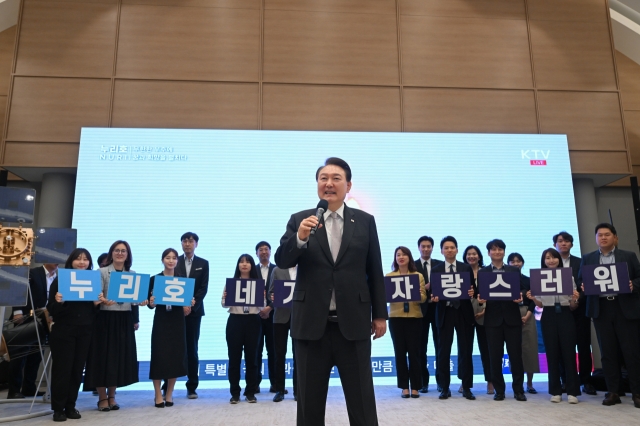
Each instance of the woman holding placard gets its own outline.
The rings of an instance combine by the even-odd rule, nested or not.
[[[52,360],[51,381],[51,407],[54,412],[53,421],[64,421],[68,419],[78,419],[82,416],[75,408],[84,368],[90,347],[93,324],[97,311],[96,306],[104,300],[102,292],[99,296],[99,301],[71,301],[65,302],[62,295],[59,291],[57,276],[50,286],[47,308],[48,312],[55,320],[55,325],[51,330],[49,338]],[[68,269],[91,270],[93,266],[90,253],[85,248],[77,248],[69,256],[63,268]]]
[[[90,351],[85,374],[85,389],[97,388],[99,399],[97,405],[99,411],[106,412],[112,410],[118,410],[121,406],[115,401],[116,388],[125,386],[138,382],[138,365],[134,323],[131,311],[132,307],[131,303],[118,303],[103,298],[98,315],[95,322]],[[132,255],[130,247],[126,241],[118,240],[111,245],[104,267],[100,268],[103,294],[108,294],[110,276],[112,272],[135,272],[131,269],[132,261]],[[140,305],[146,305],[145,301]]]
[[[543,308],[541,324],[547,359],[548,371],[548,380],[549,394],[552,395],[550,402],[559,403],[562,399],[562,391],[559,365],[562,358],[566,373],[566,389],[569,403],[574,404],[578,403],[577,397],[580,393],[580,380],[577,372],[576,355],[576,345],[577,339],[576,335],[575,320],[571,311],[577,307],[576,302],[579,296],[574,282],[572,295],[548,296],[535,296],[528,292],[527,296],[532,299],[537,306]],[[555,249],[549,248],[542,253],[541,268],[560,268],[563,264],[561,256]]]
[[[228,356],[229,360],[228,375],[231,396],[230,404],[238,404],[240,397],[240,374],[242,355],[244,350],[245,364],[245,400],[251,403],[257,402],[254,392],[256,388],[258,369],[256,362],[259,338],[261,333],[261,321],[258,315],[260,308],[253,306],[232,306],[228,308],[229,315],[226,328],[226,338],[228,349]],[[259,279],[253,257],[248,254],[244,254],[239,257],[233,278],[248,279]],[[227,296],[226,285],[222,297],[222,307],[226,308],[225,301]]]
[[[190,314],[192,308],[157,304],[153,295],[155,277],[151,277],[149,287],[149,302],[148,307],[155,310],[151,339],[151,352],[149,377],[153,382],[155,393],[154,403],[156,408],[170,407],[174,405],[173,398],[173,391],[177,378],[187,374],[187,363],[185,317]],[[178,262],[178,252],[172,248],[164,250],[161,259],[165,269],[157,276],[177,276],[175,269]],[[162,394],[161,385],[162,379],[166,380],[167,385],[164,400]],[[191,306],[195,305],[195,299],[192,297]]]
[[[417,271],[410,249],[403,246],[395,248],[392,271],[385,276],[394,276],[415,274],[419,276],[421,301],[390,303],[389,320],[389,327],[394,349],[397,374],[397,387],[402,389],[401,398],[419,398],[419,390],[422,386],[422,380],[420,364],[420,342],[422,319],[421,303],[426,302],[426,293],[423,275]],[[407,366],[407,355],[410,363]]]

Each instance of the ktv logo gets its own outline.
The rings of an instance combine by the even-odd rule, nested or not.
[[[522,159],[529,160],[530,166],[546,166],[550,154],[550,150],[530,149],[532,150],[521,150]]]

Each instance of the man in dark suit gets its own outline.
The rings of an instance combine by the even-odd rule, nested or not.
[[[470,401],[476,399],[471,390],[473,386],[473,363],[472,356],[473,348],[471,344],[474,331],[475,317],[471,300],[460,300],[446,301],[433,297],[436,307],[436,321],[438,329],[439,343],[439,350],[437,356],[437,365],[441,366],[438,371],[439,383],[442,388],[439,399],[446,399],[451,397],[450,386],[450,369],[449,369],[451,349],[453,343],[454,329],[457,337],[458,347],[458,377],[462,380],[463,396]],[[475,293],[474,275],[470,266],[455,259],[458,253],[457,240],[451,236],[446,236],[440,242],[441,252],[445,258],[445,262],[438,265],[432,269],[431,273],[454,273],[469,272],[471,281],[462,291],[467,291],[470,297],[474,297]]]
[[[259,314],[262,324],[261,333],[257,349],[257,357],[258,375],[256,389],[255,393],[260,393],[260,384],[262,380],[262,368],[264,348],[266,344],[268,360],[267,362],[270,385],[270,392],[274,393],[278,391],[274,386],[274,368],[275,356],[273,330],[273,308],[271,300],[267,297],[267,306],[262,309]],[[271,274],[276,265],[270,262],[271,251],[271,247],[269,243],[265,241],[260,241],[256,246],[256,252],[259,262],[256,266],[258,276],[264,280],[268,287]]]
[[[273,308],[273,332],[275,356],[273,376],[276,393],[273,399],[274,402],[281,402],[286,394],[285,383],[285,365],[286,361],[287,347],[291,325],[291,307]],[[295,281],[297,276],[297,267],[293,267],[286,270],[275,267],[271,276],[269,286],[269,295],[268,300],[273,302],[274,288],[274,280]],[[293,388],[294,400],[297,400],[297,372],[295,356],[295,345],[292,345],[293,355]]]
[[[640,263],[635,253],[630,251],[621,250],[616,247],[617,241],[617,233],[612,224],[602,223],[595,227],[596,242],[599,249],[583,256],[579,278],[578,282],[582,283],[584,273],[582,268],[586,265],[594,265],[618,263],[627,263],[630,280],[628,284],[632,293],[602,296],[594,295],[586,296],[586,315],[592,319],[601,345],[601,357],[608,393],[601,404],[609,406],[621,403],[618,393],[620,386],[620,372],[621,368],[618,349],[620,348],[627,370],[633,401],[636,408],[640,407]],[[619,283],[620,286],[628,283]]]
[[[482,299],[483,295],[479,294],[479,303],[486,303],[484,323],[490,354],[491,376],[495,391],[494,400],[501,401],[505,399],[506,387],[502,371],[505,342],[509,359],[512,376],[512,388],[514,392],[514,398],[519,401],[526,401],[523,384],[524,380],[524,369],[522,357],[522,318],[520,313],[519,304],[522,300],[522,295],[519,299],[512,301],[487,301]],[[504,264],[504,260],[506,245],[502,240],[494,239],[486,245],[492,264],[480,269],[478,273],[490,273],[513,272],[521,274],[517,267]]]
[[[579,375],[582,386],[582,392],[591,395],[597,395],[597,391],[591,383],[592,362],[591,341],[591,319],[586,316],[586,299],[584,294],[581,290],[578,279],[581,261],[579,257],[570,254],[573,246],[574,237],[565,230],[553,236],[553,240],[554,246],[562,257],[563,267],[570,267],[580,295],[576,309],[572,311],[575,320],[579,370]],[[561,367],[561,376],[564,384],[564,366]]]
[[[426,284],[427,296],[427,301],[421,305],[422,315],[422,332],[420,346],[422,381],[422,387],[418,392],[427,394],[430,378],[428,367],[428,359],[427,355],[429,338],[429,328],[432,332],[432,339],[437,358],[438,348],[438,333],[435,317],[436,311],[435,306],[431,300],[430,283],[430,270],[443,261],[431,258],[434,244],[433,238],[426,236],[421,236],[418,241],[418,246],[421,256],[420,258],[415,260],[416,269],[423,275]],[[442,391],[436,368],[436,379],[438,392]]]
[[[298,265],[296,285],[293,297],[291,336],[295,339],[298,379],[297,424],[301,426],[324,425],[327,392],[332,367],[337,366],[344,392],[350,424],[373,426],[378,424],[371,368],[371,334],[376,339],[386,334],[387,308],[379,242],[374,217],[362,211],[345,206],[344,200],[352,185],[350,166],[340,158],[329,158],[316,172],[318,197],[328,202],[328,210],[317,220],[315,208],[292,214],[275,256],[278,267],[285,269]],[[310,234],[317,227],[317,232]]]
[[[41,396],[45,392],[39,392],[36,387],[37,375],[42,357],[40,352],[36,350],[36,353],[10,360],[9,368],[9,386],[7,399],[19,399],[28,396]],[[41,267],[32,268],[29,272],[29,287],[30,285],[31,298],[27,298],[27,305],[20,307],[14,307],[12,311],[12,318],[16,325],[20,325],[31,312],[45,308],[48,300],[48,292],[52,282],[56,279],[58,265],[54,264],[46,264]],[[31,297],[34,301],[32,306]],[[46,343],[42,341],[43,346]]]
[[[188,371],[188,379],[186,383],[187,395],[188,399],[197,399],[198,397],[196,390],[199,383],[198,375],[199,371],[198,344],[200,333],[201,319],[205,315],[203,300],[207,293],[209,278],[209,265],[208,261],[202,258],[195,256],[195,250],[198,245],[199,239],[198,235],[192,232],[187,232],[181,236],[182,247],[184,254],[179,257],[177,266],[180,273],[186,277],[195,279],[194,293],[195,303],[190,312],[185,318],[187,349]]]

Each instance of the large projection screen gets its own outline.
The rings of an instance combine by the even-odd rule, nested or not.
[[[565,135],[460,134],[145,129],[83,128],[81,137],[73,223],[78,232],[78,247],[88,248],[95,259],[117,239],[127,240],[132,248],[133,268],[137,272],[155,274],[162,270],[161,253],[170,246],[181,252],[180,237],[186,231],[196,232],[201,239],[195,254],[210,261],[210,280],[199,346],[201,387],[228,387],[224,370],[227,358],[225,327],[228,314],[219,304],[226,277],[232,277],[239,254],[255,254],[255,244],[262,239],[272,243],[272,260],[291,213],[317,206],[315,171],[330,156],[345,158],[353,170],[352,187],[346,204],[373,214],[376,218],[385,273],[390,272],[394,248],[401,245],[411,248],[414,258],[418,258],[417,239],[424,234],[435,238],[434,258],[442,259],[438,243],[445,235],[453,235],[459,242],[459,261],[466,245],[478,245],[489,262],[484,245],[495,237],[505,241],[508,253],[518,251],[525,259],[524,273],[539,267],[541,252],[552,245],[552,236],[563,229],[575,236],[574,251],[578,254],[579,244],[567,140]],[[392,341],[389,334],[373,343],[372,365],[376,384],[395,384]],[[140,388],[151,388],[147,376],[153,311],[141,307],[141,324],[136,336],[140,363]],[[476,341],[474,351],[476,383],[484,381]],[[452,349],[452,382],[456,382],[456,343]],[[434,350],[429,343],[429,367],[433,372]]]

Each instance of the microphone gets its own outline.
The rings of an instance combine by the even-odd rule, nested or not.
[[[317,205],[317,210],[315,215],[318,220],[320,221],[320,219],[328,208],[328,201],[321,199]],[[316,233],[318,225],[315,226],[310,232],[312,236]]]

